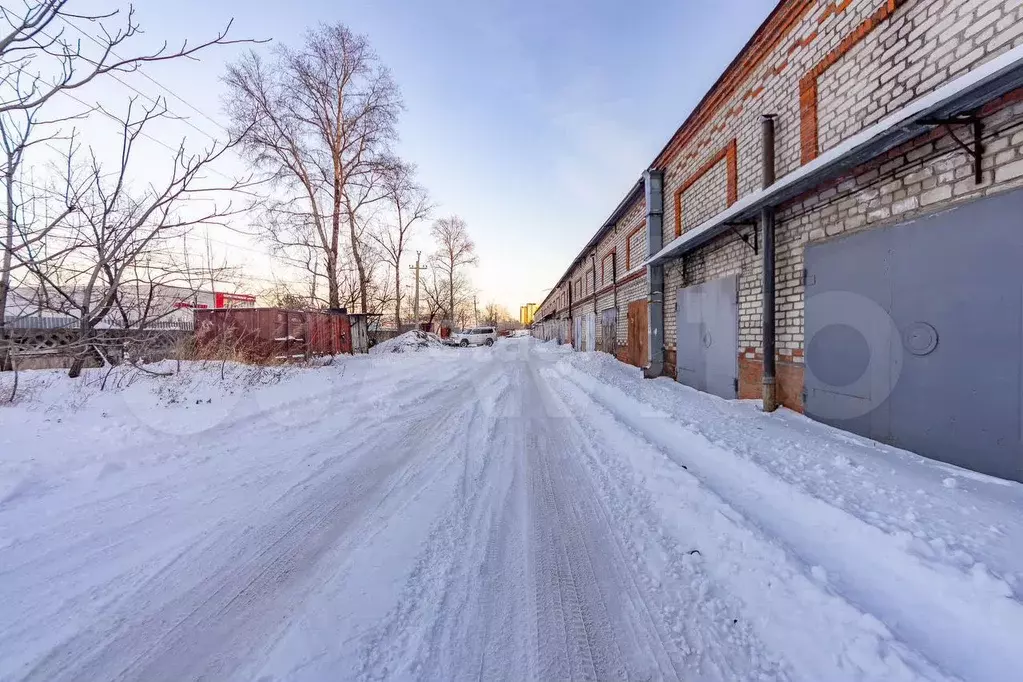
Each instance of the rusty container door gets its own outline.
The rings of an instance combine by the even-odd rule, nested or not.
[[[206,357],[208,354],[208,349],[216,343],[216,339],[218,335],[218,320],[211,310],[194,310],[194,332],[196,352],[199,357]]]
[[[336,355],[351,352],[350,324],[346,315],[317,312],[306,313],[306,321],[308,333],[307,350],[311,356]]]
[[[628,353],[628,363],[641,368],[647,365],[648,353],[648,307],[645,299],[629,303],[628,314],[628,339],[627,343]]]
[[[269,310],[263,317],[267,320],[259,325],[261,330],[260,336],[266,339],[270,345],[270,359],[284,360],[288,354],[289,316],[286,310]]]
[[[342,353],[353,354],[351,325],[348,317],[339,315],[334,316],[337,342],[337,351],[340,355]]]
[[[324,354],[330,354],[331,339],[330,336],[331,328],[329,319],[324,315],[314,312],[308,312],[305,314],[307,335],[306,344],[307,351],[310,356],[316,356]]]
[[[309,355],[308,340],[308,329],[305,312],[297,311],[287,311],[287,335],[285,343],[285,359],[289,361],[306,359]]]

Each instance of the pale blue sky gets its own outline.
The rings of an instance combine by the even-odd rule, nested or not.
[[[441,214],[462,214],[479,248],[480,266],[473,277],[484,301],[495,300],[514,310],[527,301],[539,302],[567,265],[775,5],[774,0],[716,0],[712,2],[625,3],[606,0],[524,0],[401,2],[394,0],[305,1],[235,0],[142,0],[136,6],[140,22],[147,30],[146,40],[206,37],[233,15],[235,35],[296,43],[305,28],[318,22],[342,21],[368,37],[402,89],[407,109],[400,123],[400,153],[419,166],[421,182],[429,188]],[[229,47],[205,54],[201,62],[148,66],[146,72],[213,118],[221,120],[219,76],[238,50]],[[218,133],[213,125],[171,98],[170,107],[180,114],[193,113],[194,124]],[[241,248],[233,253],[258,269],[258,253]],[[157,87],[136,77],[131,82],[146,92],[159,93]]]

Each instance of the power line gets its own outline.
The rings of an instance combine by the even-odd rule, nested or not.
[[[214,119],[169,88],[147,74],[139,67],[134,71],[145,78],[224,131],[230,133],[228,129]],[[82,28],[65,16],[61,15],[61,20],[100,47],[105,50],[109,49],[109,44],[105,44],[101,40]],[[123,80],[112,72],[107,72],[108,76],[142,96],[157,104],[156,99],[141,91]],[[189,121],[186,117],[178,116],[168,108],[167,110],[192,128],[216,142],[217,138]],[[119,54],[110,49],[110,54],[119,59],[124,60]]]
[[[219,141],[216,137],[192,124],[188,119],[175,113],[164,102],[163,107],[166,112],[211,139],[215,143]],[[119,78],[111,71],[104,74],[158,105],[159,101],[155,99]],[[140,130],[138,134],[158,144],[177,155],[179,150],[152,136],[145,132]],[[107,49],[108,45],[104,45],[98,39],[62,17],[64,21],[94,42]],[[82,105],[91,109],[92,107],[67,89],[61,89],[61,93]],[[96,107],[98,111],[122,126],[126,125],[127,121],[123,121],[101,107]],[[165,86],[146,76],[150,80],[169,92],[178,99],[184,101],[182,98]],[[210,167],[210,171],[232,182],[236,182],[236,180],[225,175],[214,168]],[[58,40],[44,31],[39,31],[40,34],[54,41]],[[217,125],[223,127],[207,115],[203,114]],[[121,57],[111,50],[111,54],[120,59]],[[193,109],[202,112],[192,105],[185,102]],[[140,67],[137,71],[141,73]]]
[[[308,262],[288,256],[274,253],[268,250],[242,244],[238,244],[203,235],[202,237],[197,237],[196,241],[209,241],[231,249],[246,251],[261,256],[265,257],[270,260],[283,262],[294,267],[308,267]],[[43,192],[48,192],[57,195],[62,194],[56,190],[47,188],[43,188],[28,182],[20,181],[18,184]],[[223,227],[227,227],[219,223],[215,223],[214,226]]]

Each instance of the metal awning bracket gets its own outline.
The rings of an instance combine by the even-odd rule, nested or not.
[[[923,125],[942,126],[959,147],[972,157],[976,184],[983,184],[982,160],[984,151],[982,138],[983,130],[983,123],[980,117],[971,114],[958,116],[951,118],[932,118],[922,119],[918,122]],[[973,136],[972,144],[967,144],[958,137],[953,127],[971,125]]]
[[[755,220],[748,222],[734,222],[726,224],[734,234],[735,234],[748,246],[753,250],[754,254],[759,254],[759,233],[758,224]],[[743,234],[738,229],[743,227],[748,227],[752,229],[752,233]]]

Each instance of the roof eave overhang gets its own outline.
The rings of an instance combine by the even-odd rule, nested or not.
[[[555,286],[540,305],[544,305],[558,287],[567,279],[578,264],[600,241],[628,211],[637,200],[643,196],[644,188],[644,181],[642,177],[632,187],[625,197],[591,239],[571,262],[564,274],[558,280]]]

